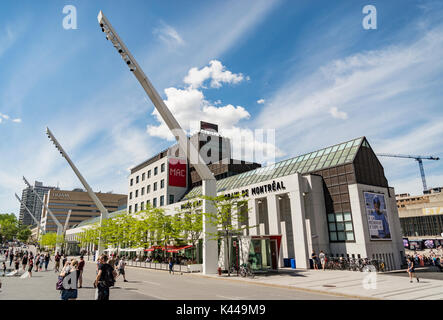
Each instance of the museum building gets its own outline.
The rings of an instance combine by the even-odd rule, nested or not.
[[[311,265],[310,257],[313,250],[318,254],[321,250],[331,257],[370,258],[384,261],[387,270],[399,269],[404,261],[404,250],[394,189],[389,186],[381,164],[365,137],[361,137],[356,139],[281,161],[269,166],[261,167],[216,180],[217,194],[246,194],[248,205],[248,219],[244,222],[236,222],[247,224],[243,234],[233,238],[229,246],[232,257],[238,257],[238,263],[250,261],[254,270],[274,270],[286,266],[288,261],[293,260],[297,268],[308,269]],[[201,195],[202,186],[194,186],[184,193],[180,200],[163,206],[167,213],[175,213],[177,208],[183,208],[189,200],[197,198]],[[225,245],[219,245],[219,266],[226,270],[227,264]],[[86,227],[84,222],[81,229],[69,229],[67,235],[73,235]],[[232,259],[231,264],[235,263],[236,259]]]

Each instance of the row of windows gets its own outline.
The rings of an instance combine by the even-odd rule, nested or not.
[[[163,178],[160,182],[160,189],[163,189],[165,186],[165,181]],[[145,187],[142,187],[140,190],[140,196],[143,196],[145,193]],[[158,183],[156,182],[154,183],[153,184],[153,191],[157,191],[158,187],[157,189]],[[146,194],[149,194],[151,190],[150,186],[149,184],[146,188]],[[135,190],[135,197],[136,199],[139,195],[139,190]],[[130,192],[129,197],[130,201],[131,200],[133,196],[133,192]]]
[[[129,206],[129,213],[136,212],[140,211],[145,210],[145,202],[141,202],[140,204],[135,204],[134,207],[134,211],[132,211],[132,205]],[[165,205],[164,200],[164,196],[160,196],[159,199],[159,205],[160,207]],[[157,198],[153,198],[152,203],[152,207],[156,208],[157,206]],[[169,204],[175,203],[174,202],[174,195],[169,195]],[[151,204],[150,200],[147,200],[146,202],[146,206],[148,206]]]
[[[355,239],[353,229],[352,216],[350,212],[346,212],[344,213],[332,213],[328,214],[328,221],[329,235],[330,241],[354,241]]]
[[[160,167],[160,171],[163,172],[165,171],[165,163],[162,163]],[[142,173],[141,177],[141,181],[145,181],[146,175],[146,173]],[[155,177],[158,173],[158,167],[155,167],[153,171],[154,171],[154,175]],[[151,170],[148,170],[147,175],[148,180],[151,176]],[[132,177],[130,180],[130,186],[133,186],[134,179]],[[136,176],[136,183],[137,185],[140,181],[139,179],[140,177],[140,176]]]

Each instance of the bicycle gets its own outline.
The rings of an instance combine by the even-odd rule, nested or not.
[[[240,275],[243,277],[249,277],[254,278],[255,276],[251,269],[249,265],[243,264],[244,265],[240,266]]]

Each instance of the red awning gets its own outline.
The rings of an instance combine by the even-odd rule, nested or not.
[[[166,252],[177,253],[181,250],[183,250],[194,246],[191,245],[186,245],[188,246],[184,246],[172,248],[167,250],[168,251]]]

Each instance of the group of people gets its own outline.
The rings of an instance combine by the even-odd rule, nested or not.
[[[325,270],[327,259],[326,254],[322,251],[317,255],[315,252],[315,250],[312,250],[312,252],[311,257],[313,262],[313,266],[315,270],[319,270],[319,266],[321,266],[322,270]]]
[[[15,271],[18,273],[20,269],[20,263],[22,266],[22,270],[26,272],[26,267],[30,277],[32,277],[32,271],[39,272],[43,271],[43,265],[46,272],[48,268],[49,261],[51,261],[50,255],[47,251],[46,253],[40,252],[35,255],[31,252],[20,250],[15,250],[15,253],[13,249],[10,250],[6,250],[4,253],[5,260],[2,264],[3,276],[5,276],[7,267],[5,261],[9,259],[9,266],[11,267],[14,262]]]

